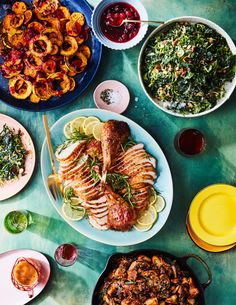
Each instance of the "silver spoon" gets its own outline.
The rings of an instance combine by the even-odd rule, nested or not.
[[[162,21],[151,21],[147,20],[149,21],[145,20],[147,21],[143,20],[137,20],[123,19],[121,23],[119,24],[110,24],[110,26],[115,27],[119,27],[123,25],[125,23],[139,23],[154,24],[164,24],[164,22]]]

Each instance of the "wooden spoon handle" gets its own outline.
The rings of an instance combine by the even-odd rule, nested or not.
[[[52,169],[52,173],[54,174],[56,173],[55,162],[53,150],[52,145],[50,133],[48,125],[48,122],[47,115],[43,115],[43,120],[44,126],[47,142],[48,147],[49,151],[50,158]]]

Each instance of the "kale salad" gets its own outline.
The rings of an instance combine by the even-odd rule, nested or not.
[[[24,175],[25,169],[25,159],[28,152],[25,149],[21,140],[21,133],[20,129],[17,133],[5,124],[0,132],[0,185],[4,184],[7,181],[14,180]]]
[[[185,115],[190,114],[197,114],[212,108],[216,105],[217,101],[225,95],[225,83],[233,80],[236,71],[235,58],[230,49],[225,38],[214,30],[206,25],[199,23],[193,24],[186,22],[175,22],[167,30],[151,37],[144,51],[142,61],[142,74],[144,85],[149,92],[158,102],[163,107],[173,112]]]

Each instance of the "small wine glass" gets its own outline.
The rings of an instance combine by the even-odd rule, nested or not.
[[[65,267],[67,267],[73,265],[76,261],[78,257],[78,250],[76,246],[72,244],[68,243],[66,243],[61,245],[55,250],[54,257],[57,263],[62,266]]]

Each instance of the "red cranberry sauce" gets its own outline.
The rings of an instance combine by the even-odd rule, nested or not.
[[[140,20],[140,16],[136,9],[131,5],[127,3],[122,2],[118,2],[111,5],[106,8],[103,13],[101,17],[101,29],[104,35],[110,40],[115,42],[122,43],[129,41],[137,35],[140,28],[140,23],[125,23],[121,26],[117,27],[113,27],[121,24],[124,19]]]

